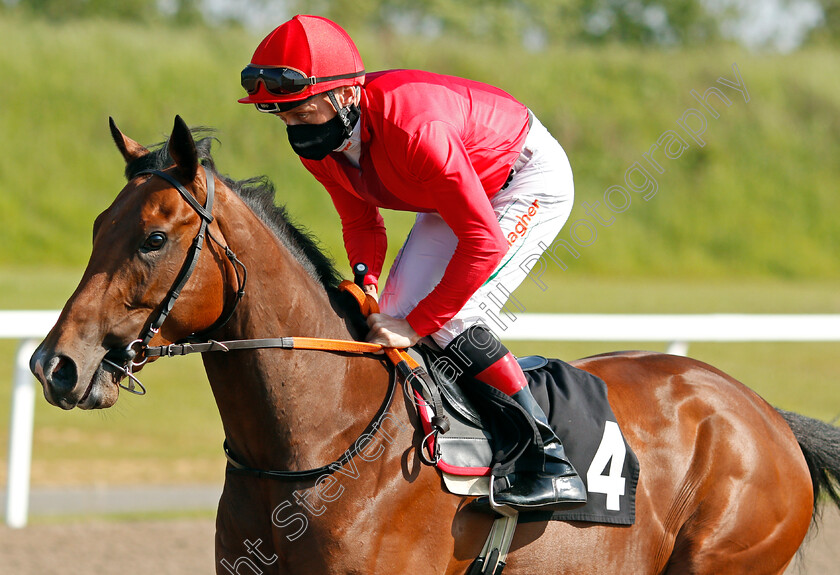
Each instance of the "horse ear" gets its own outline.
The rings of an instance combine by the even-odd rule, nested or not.
[[[195,179],[198,169],[198,155],[194,139],[188,127],[182,118],[178,115],[176,115],[173,129],[168,146],[169,153],[177,166],[189,181]]]
[[[109,116],[109,124],[112,137],[116,145],[122,154],[127,164],[150,153],[147,149],[138,143],[124,135],[117,127],[113,118]]]

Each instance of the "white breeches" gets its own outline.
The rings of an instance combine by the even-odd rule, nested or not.
[[[478,322],[482,322],[495,331],[507,324],[502,320],[502,309],[512,293],[525,278],[535,256],[540,254],[550,245],[569,217],[574,199],[573,176],[567,156],[561,146],[540,122],[534,118],[522,152],[514,167],[517,171],[508,186],[494,195],[490,200],[502,230],[509,243],[509,250],[483,286],[477,290],[458,313],[431,336],[439,346],[444,347],[456,336]],[[457,246],[458,238],[437,213],[420,213],[393,265],[380,298],[381,312],[403,319],[438,284]]]

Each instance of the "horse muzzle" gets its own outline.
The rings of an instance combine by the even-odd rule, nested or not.
[[[30,369],[42,385],[45,398],[51,404],[66,410],[76,407],[83,409],[105,408],[113,405],[119,396],[118,383],[121,378],[119,372],[110,369],[100,362],[90,368],[75,360],[70,354],[48,349],[41,344],[30,359]]]

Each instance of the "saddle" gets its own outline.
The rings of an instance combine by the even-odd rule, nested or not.
[[[587,486],[589,501],[585,506],[565,511],[534,511],[520,514],[519,522],[555,520],[596,522],[617,525],[632,525],[635,520],[635,493],[639,472],[638,460],[624,439],[608,401],[606,384],[599,378],[559,360],[534,355],[516,359],[525,373],[532,393],[548,417],[551,425],[563,442],[568,456]],[[520,453],[525,447],[515,445],[523,439],[507,432],[511,425],[493,425],[499,414],[489,414],[480,397],[469,391],[470,381],[459,381],[446,358],[430,345],[418,344],[408,352],[424,368],[429,377],[414,379],[413,392],[425,437],[423,443],[428,455],[423,457],[441,472],[446,489],[455,494],[470,496],[489,495],[491,477],[505,454]]]

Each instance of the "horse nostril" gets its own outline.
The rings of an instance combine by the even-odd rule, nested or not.
[[[76,364],[71,358],[63,355],[58,355],[51,360],[47,371],[48,375],[48,379],[54,389],[58,392],[62,392],[66,393],[75,388],[78,378]]]

